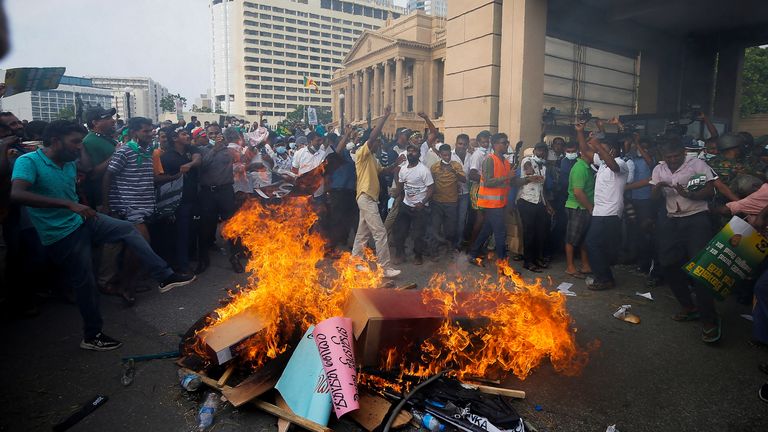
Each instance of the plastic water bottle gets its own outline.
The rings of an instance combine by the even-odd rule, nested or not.
[[[198,431],[204,431],[208,429],[212,424],[214,419],[215,412],[217,407],[217,397],[215,393],[208,393],[205,400],[203,405],[200,409],[198,417],[199,422],[198,425]]]
[[[199,389],[202,383],[202,381],[199,375],[190,373],[186,373],[182,370],[178,370],[178,376],[180,381],[180,385],[186,390],[190,392],[193,392]]]
[[[439,422],[437,418],[428,413],[425,413],[417,410],[413,410],[412,412],[414,420],[421,426],[432,432],[440,432],[445,430],[445,426]]]

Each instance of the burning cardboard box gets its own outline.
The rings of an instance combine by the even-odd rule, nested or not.
[[[399,291],[384,289],[357,289],[352,290],[343,314],[353,320],[353,330],[356,341],[356,356],[359,364],[365,367],[373,367],[380,366],[381,360],[387,350],[391,348],[405,349],[409,346],[413,349],[417,349],[423,341],[433,336],[446,318],[436,305],[424,305],[421,291]],[[448,318],[465,323],[469,326],[478,325],[485,319],[479,318],[470,318],[469,310],[460,310]],[[460,298],[465,294],[470,293],[460,293]]]
[[[245,310],[202,331],[200,336],[211,352],[219,365],[226,363],[233,358],[232,348],[244,340],[254,335],[266,327],[266,323],[253,308]]]

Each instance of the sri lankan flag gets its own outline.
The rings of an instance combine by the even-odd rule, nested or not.
[[[317,93],[318,91],[319,93],[319,87],[317,83],[317,82],[312,79],[305,76],[304,79],[304,87],[306,88],[310,87],[314,87]]]

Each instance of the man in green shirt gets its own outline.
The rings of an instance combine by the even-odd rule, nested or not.
[[[84,183],[84,187],[88,204],[94,209],[101,204],[101,189],[103,177],[110,158],[115,150],[117,143],[113,138],[115,131],[115,121],[113,117],[116,111],[114,108],[108,109],[97,107],[86,110],[85,117],[89,132],[83,140],[84,156],[80,166],[87,171],[87,177]]]
[[[594,204],[594,195],[595,181],[593,173],[586,158],[588,155],[582,153],[580,157],[571,170],[569,175],[568,196],[565,206],[568,217],[565,246],[567,265],[565,272],[574,277],[583,279],[587,273],[591,273],[591,270],[584,241],[589,225]],[[576,248],[579,248],[582,265],[580,271],[574,266],[574,253]]]

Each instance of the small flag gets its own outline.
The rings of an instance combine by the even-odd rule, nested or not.
[[[304,79],[304,87],[306,88],[310,87],[314,87],[317,93],[318,91],[319,93],[319,87],[317,83],[317,82],[312,79],[305,76]]]

